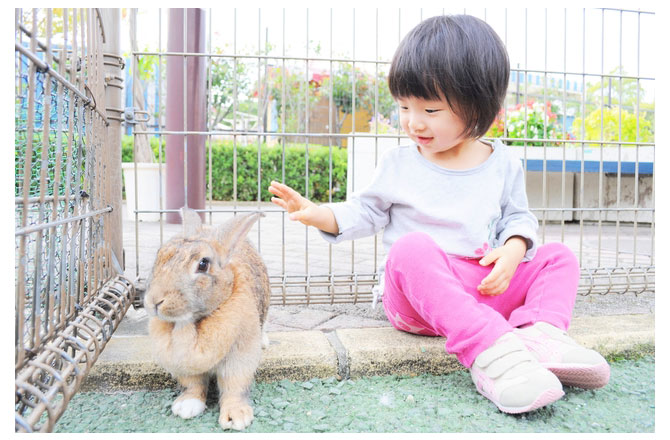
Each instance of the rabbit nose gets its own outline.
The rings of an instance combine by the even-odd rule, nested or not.
[[[164,302],[164,299],[163,299],[159,301],[154,304],[154,308],[156,312],[158,311],[158,307]]]

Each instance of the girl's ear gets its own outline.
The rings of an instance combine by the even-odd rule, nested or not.
[[[181,212],[183,229],[183,234],[187,236],[193,235],[199,231],[202,226],[202,222],[200,216],[196,211],[185,206],[181,208]]]
[[[237,248],[239,244],[243,242],[254,223],[261,217],[265,216],[264,212],[258,211],[250,214],[237,216],[232,219],[218,228],[218,238],[225,250],[226,254],[223,259],[222,264],[224,266],[226,265]]]

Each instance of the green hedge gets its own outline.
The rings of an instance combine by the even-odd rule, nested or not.
[[[133,162],[133,144],[134,136],[123,135],[122,140],[122,162]],[[159,153],[158,149],[159,145],[159,139],[155,137],[150,137],[150,144],[155,156],[157,162],[158,161]],[[165,162],[165,142],[164,138],[162,144],[163,150],[162,154],[163,156],[163,162]]]
[[[267,189],[271,180],[282,181],[282,155],[284,159],[284,182],[315,202],[328,202],[330,190],[329,181],[329,169],[330,147],[312,144],[307,149],[309,156],[309,188],[305,191],[306,148],[304,144],[287,144],[283,150],[281,146],[269,146],[262,143],[260,148],[261,174],[260,196],[262,201],[269,201],[272,196]],[[211,146],[212,152],[212,199],[217,200],[233,200],[233,160],[234,150],[232,141],[213,141]],[[237,201],[258,201],[258,144],[245,146],[237,145],[236,149],[237,159]],[[347,149],[332,146],[332,200],[336,202],[346,200]],[[122,161],[132,163],[132,137],[126,136],[122,143]],[[158,138],[151,138],[151,147],[158,158]],[[207,156],[206,171],[207,181],[209,177],[209,156]],[[165,150],[162,157],[165,159]],[[206,194],[209,196],[209,187]]]

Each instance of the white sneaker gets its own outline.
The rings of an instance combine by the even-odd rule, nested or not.
[[[476,358],[470,370],[472,378],[478,391],[490,400],[503,412],[516,414],[531,411],[552,403],[561,398],[564,394],[561,383],[553,373],[541,366],[526,348],[521,340],[511,331],[502,336],[490,347],[479,354]]]
[[[528,327],[515,329],[514,333],[519,336],[530,352],[534,355],[541,365],[553,372],[559,378],[563,385],[591,389],[601,388],[608,383],[610,375],[610,369],[606,360],[598,352],[583,347],[567,335],[567,333],[552,325],[545,322],[538,322]]]

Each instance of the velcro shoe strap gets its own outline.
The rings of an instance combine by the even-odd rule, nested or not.
[[[522,341],[515,335],[505,337],[505,340],[501,341],[485,350],[476,357],[475,364],[476,365],[481,368],[486,368],[494,361],[512,352],[519,351],[528,353],[526,348]]]
[[[486,370],[486,374],[493,379],[496,379],[502,376],[508,371],[521,364],[533,361],[532,355],[526,351],[513,351],[491,363],[489,367]]]

